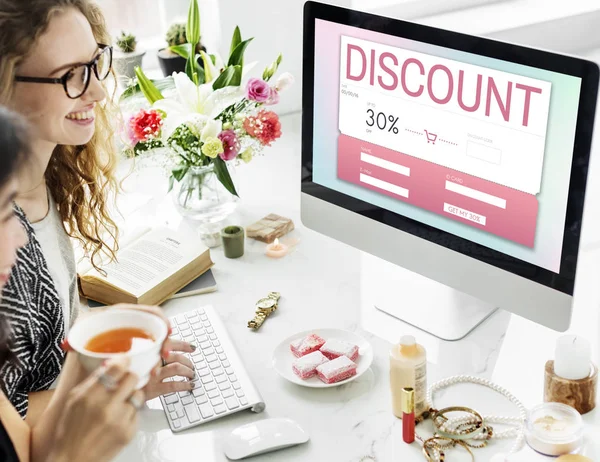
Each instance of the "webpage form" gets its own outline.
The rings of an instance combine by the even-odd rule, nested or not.
[[[529,247],[534,246],[538,207],[537,195],[541,185],[551,89],[552,83],[342,35],[341,40],[339,126],[337,173],[339,178]]]

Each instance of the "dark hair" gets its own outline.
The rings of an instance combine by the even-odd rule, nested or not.
[[[24,119],[20,116],[0,106],[0,188],[4,187],[8,181],[17,171],[20,166],[23,159],[30,151],[27,125]],[[0,313],[0,365],[4,364],[5,361],[13,359],[10,342],[11,332],[7,321],[4,315]]]

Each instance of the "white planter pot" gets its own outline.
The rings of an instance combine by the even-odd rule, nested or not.
[[[135,78],[135,68],[142,65],[143,58],[146,53],[145,51],[137,51],[130,53],[124,53],[116,50],[113,59],[113,65],[119,79],[126,81]]]

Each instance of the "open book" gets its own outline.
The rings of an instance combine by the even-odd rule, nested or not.
[[[117,253],[117,261],[102,266],[105,275],[93,268],[86,270],[79,275],[81,291],[86,298],[105,304],[126,303],[157,305],[170,298],[177,292],[206,272],[213,266],[209,250],[199,239],[187,236],[167,228],[156,228],[142,233],[123,246]]]

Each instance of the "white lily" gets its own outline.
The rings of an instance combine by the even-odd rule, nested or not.
[[[174,73],[173,77],[177,95],[176,99],[167,98],[159,100],[154,103],[153,108],[164,112],[167,116],[163,122],[162,135],[164,140],[168,139],[173,133],[177,127],[186,122],[192,121],[199,123],[215,119],[224,109],[242,100],[244,96],[244,87],[227,87],[214,91],[211,82],[196,86],[185,73]]]

